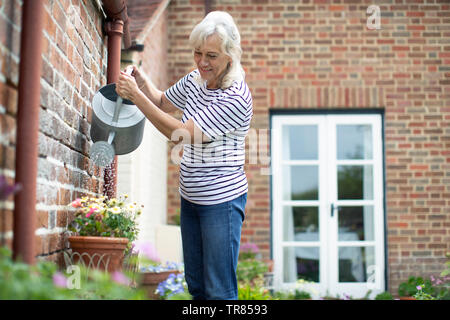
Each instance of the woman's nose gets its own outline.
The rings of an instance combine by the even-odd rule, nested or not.
[[[207,61],[206,57],[201,57],[199,62],[200,66],[206,66],[208,65],[208,61]]]

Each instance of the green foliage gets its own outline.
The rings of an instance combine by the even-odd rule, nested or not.
[[[422,286],[418,286],[417,289],[418,291],[414,295],[413,297],[417,300],[436,300],[435,296],[434,298],[430,293],[425,292],[425,290],[423,290],[427,287],[424,285],[420,285]]]
[[[450,276],[450,252],[448,252],[447,251],[446,256],[448,260],[447,262],[446,260],[445,266],[446,264],[446,269],[441,272],[443,273],[439,274],[443,277]]]
[[[402,282],[399,286],[398,291],[398,295],[401,297],[410,297],[416,294],[417,290],[417,287],[421,285],[425,285],[426,291],[426,293],[431,294],[432,292],[432,286],[430,281],[428,280],[424,281],[422,277],[418,277],[410,276],[407,282]]]
[[[239,260],[249,260],[256,259],[256,258],[259,253],[259,249],[257,245],[253,243],[245,243],[241,245],[239,251]]]
[[[257,278],[261,278],[265,275],[263,274],[268,271],[268,266],[263,262],[259,260],[243,260],[238,262],[237,271],[236,273],[238,281],[251,281]]]
[[[272,300],[272,298],[268,290],[264,288],[259,284],[252,283],[248,282],[240,282],[238,285],[238,300]]]
[[[272,295],[273,298],[277,300],[305,300],[310,299],[312,298],[310,293],[306,291],[297,289],[293,292],[281,291],[274,292]]]
[[[6,248],[0,248],[0,300],[64,300],[87,299],[145,299],[146,295],[145,291],[135,289],[128,283],[124,283],[125,275],[121,274],[115,274],[111,275],[107,273],[94,270],[89,270],[80,265],[73,269],[79,271],[78,275],[76,272],[64,274],[58,271],[54,263],[46,261],[39,261],[34,265],[29,265],[12,259],[12,255],[10,250]]]
[[[394,300],[393,296],[388,292],[385,292],[381,293],[377,295],[376,294],[375,300]]]
[[[269,292],[264,286],[264,275],[269,269],[267,264],[255,258],[259,251],[258,247],[254,244],[243,244],[240,249],[239,259],[236,274],[238,282],[238,300],[270,300],[272,297]]]

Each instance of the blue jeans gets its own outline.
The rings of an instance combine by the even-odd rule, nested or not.
[[[236,300],[238,295],[236,272],[240,245],[241,229],[245,216],[245,209],[247,194],[243,194],[236,199],[215,205],[201,205],[192,203],[181,197],[181,212],[180,216],[185,272],[185,277],[189,291],[194,300]]]

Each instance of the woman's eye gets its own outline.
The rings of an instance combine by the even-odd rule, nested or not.
[[[216,55],[208,55],[209,58],[213,59],[217,57]]]

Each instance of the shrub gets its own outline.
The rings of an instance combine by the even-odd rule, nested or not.
[[[70,282],[73,275],[65,274],[57,270],[57,266],[54,263],[46,261],[39,261],[34,265],[29,265],[22,262],[13,260],[11,251],[6,248],[0,248],[0,300],[6,299],[19,300],[61,300],[66,299],[70,300],[81,299],[146,299],[145,291],[135,289],[131,287],[131,282],[127,276],[121,273],[115,273],[111,274],[95,270],[89,270],[81,265],[72,269],[79,270],[78,281]]]
[[[271,300],[272,298],[268,290],[264,288],[259,285],[251,284],[248,282],[241,282],[238,286],[238,300]]]
[[[398,291],[398,295],[401,297],[411,297],[416,294],[418,290],[417,287],[420,286],[425,286],[425,288],[424,292],[429,294],[433,294],[432,289],[431,281],[429,280],[424,281],[422,277],[418,277],[410,276],[407,282],[402,282],[399,286]]]
[[[264,273],[268,271],[268,267],[264,262],[257,260],[244,260],[238,262],[237,270],[236,275],[237,273],[237,280],[240,281],[251,281],[258,278],[263,278]]]
[[[394,299],[392,295],[388,292],[384,292],[382,293],[381,293],[377,295],[376,294],[375,300],[392,300]]]

